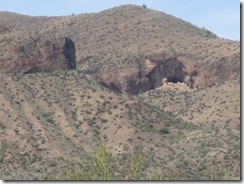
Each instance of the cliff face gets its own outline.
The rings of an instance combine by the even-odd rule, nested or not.
[[[210,62],[203,65],[188,60],[188,58],[180,57],[166,57],[162,54],[157,55],[152,55],[139,58],[135,59],[130,63],[128,67],[122,68],[114,68],[103,71],[96,75],[95,80],[104,86],[110,89],[119,93],[124,93],[130,95],[136,95],[159,87],[167,83],[175,83],[175,85],[179,84],[180,87],[183,84],[187,86],[191,89],[201,89],[225,82],[229,80],[234,80],[240,77],[240,71],[239,67],[238,56],[235,56],[238,58],[223,58],[218,61],[214,62]],[[233,62],[234,59],[238,62]]]
[[[61,70],[76,69],[90,76],[103,85],[117,92],[133,95],[153,89],[163,85],[163,83],[168,82],[176,83],[180,82],[185,84],[191,88],[204,88],[210,86],[229,80],[240,79],[240,42],[222,39],[204,29],[199,28],[170,15],[164,13],[129,5],[130,6],[123,6],[101,12],[97,14],[83,14],[74,16],[60,17],[34,17],[5,13],[0,16],[0,72],[28,73],[41,72],[50,72],[56,70]],[[144,56],[138,59],[135,59],[138,55]]]
[[[115,71],[105,72],[100,75],[98,81],[103,85],[117,92],[126,93],[130,95],[134,95],[148,91],[156,88],[161,86],[165,83],[171,82],[172,83],[184,83],[192,88],[195,87],[193,77],[193,72],[190,70],[188,71],[183,62],[174,57],[172,58],[167,58],[155,56],[151,56],[149,57],[145,57],[138,60],[132,65],[128,68],[122,69]],[[196,76],[197,72],[195,71],[194,75]]]
[[[15,57],[8,60],[0,61],[0,70],[7,73],[11,72],[12,73],[24,73],[26,74],[40,72],[51,72],[57,70],[63,70],[76,69],[76,56],[75,43],[69,38],[65,37],[53,38],[48,38],[50,39],[39,37],[34,38],[30,38],[26,40],[22,43],[18,45],[14,45],[12,46]]]
[[[209,63],[200,67],[199,68],[200,74],[198,77],[198,86],[202,88],[204,87],[208,87],[225,82],[229,80],[233,80],[240,79],[240,57],[241,56],[237,55],[230,58],[222,58],[217,61]]]

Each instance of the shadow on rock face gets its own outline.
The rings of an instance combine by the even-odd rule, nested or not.
[[[76,53],[75,44],[70,38],[66,37],[65,40],[65,42],[63,48],[63,53],[66,59],[66,61],[68,69],[74,69],[75,71],[76,67]]]

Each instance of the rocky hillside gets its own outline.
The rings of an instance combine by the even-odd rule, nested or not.
[[[42,58],[47,61],[47,54],[51,59],[56,54],[52,52],[53,47],[63,47],[62,40],[60,45],[55,46],[55,38],[64,37],[68,37],[73,40],[76,46],[76,53],[77,69],[92,75],[95,80],[114,90],[132,95],[153,89],[162,85],[162,79],[172,82],[184,82],[193,88],[202,88],[229,80],[238,79],[240,76],[240,43],[229,40],[220,39],[208,30],[201,29],[175,17],[160,12],[131,5],[117,7],[94,14],[83,14],[74,16],[60,17],[32,17],[9,13],[4,12],[0,19],[2,27],[1,42],[1,67],[1,71],[12,71],[8,68],[16,68],[16,63],[30,65],[29,69],[38,64]],[[169,72],[167,63],[170,63],[171,70]],[[56,53],[62,51],[58,48]],[[40,39],[42,43],[37,43]],[[24,59],[19,62],[19,58]],[[53,62],[48,62],[53,66]],[[11,69],[15,71],[19,69]]]
[[[100,145],[105,146],[112,155],[117,166],[112,168],[114,172],[114,179],[131,179],[124,171],[130,164],[130,159],[135,160],[142,157],[129,157],[139,150],[145,161],[141,166],[140,175],[136,175],[136,179],[146,179],[153,174],[159,175],[161,179],[194,180],[207,180],[240,179],[240,42],[218,38],[214,33],[164,13],[132,5],[126,5],[91,14],[84,14],[61,17],[31,17],[8,12],[0,12],[0,163],[0,179],[8,180],[39,179],[57,179],[64,171],[73,172],[79,166],[83,172],[91,161],[90,157]]]
[[[0,128],[1,142],[0,157],[2,165],[0,179],[12,180],[35,179],[54,179],[68,168],[82,164],[82,169],[89,160],[89,156],[98,146],[105,145],[114,157],[120,158],[132,153],[140,147],[146,155],[147,163],[144,167],[144,177],[149,173],[158,173],[166,178],[179,179],[211,179],[211,172],[216,172],[216,179],[224,179],[227,171],[230,179],[239,179],[239,146],[240,142],[239,137],[240,126],[231,126],[234,119],[229,124],[208,122],[203,120],[207,115],[202,117],[201,124],[198,119],[190,121],[185,121],[177,117],[171,112],[165,110],[160,106],[151,102],[145,103],[145,99],[124,96],[113,92],[97,84],[80,72],[75,71],[60,72],[23,75],[1,75],[0,89],[0,96],[1,106],[0,111],[1,121]],[[171,105],[177,107],[178,101],[171,98]],[[121,172],[121,168],[116,168],[117,172]],[[123,168],[126,162],[119,165]],[[172,174],[169,170],[176,170]],[[180,105],[176,112],[180,111]]]

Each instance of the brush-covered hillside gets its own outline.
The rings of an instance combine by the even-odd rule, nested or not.
[[[165,13],[133,5],[124,5],[96,13],[57,17],[33,17],[7,12],[0,12],[0,179],[7,180],[54,180],[58,179],[71,180],[75,179],[86,180],[206,180],[240,180],[240,42],[219,38],[213,33],[203,28],[199,28],[187,22]]]

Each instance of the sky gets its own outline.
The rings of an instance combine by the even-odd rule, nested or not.
[[[33,0],[0,0],[0,11],[8,11],[27,15],[38,16],[56,16],[86,13],[93,13],[117,6],[128,4],[132,4],[142,6],[144,3],[148,8],[160,11],[174,16],[191,23],[201,28],[205,28],[216,34],[218,37],[234,40],[240,40],[240,0],[102,0]]]

